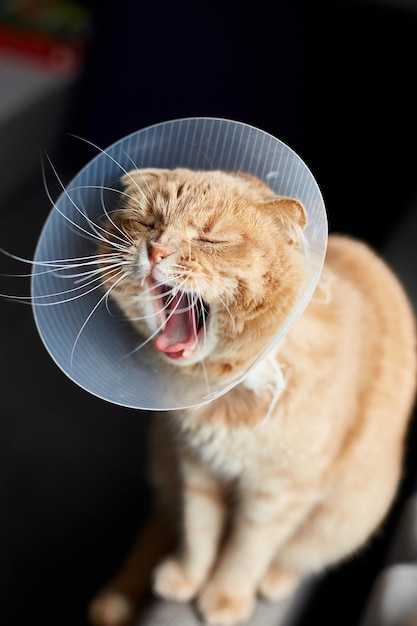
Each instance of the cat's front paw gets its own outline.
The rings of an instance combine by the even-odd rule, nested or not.
[[[88,610],[88,615],[90,623],[94,626],[126,626],[133,623],[134,613],[134,607],[126,596],[116,591],[107,591],[99,594],[91,603]]]
[[[253,596],[222,588],[214,587],[209,585],[202,593],[198,599],[197,605],[200,613],[205,622],[210,625],[223,626],[234,626],[246,620],[253,613],[255,600]]]
[[[153,577],[153,590],[155,594],[165,599],[180,601],[185,602],[193,599],[199,586],[198,581],[194,580],[188,575],[179,561],[173,558],[164,561],[155,569]]]
[[[295,572],[283,569],[273,562],[269,567],[263,578],[260,582],[258,588],[259,595],[268,600],[275,601],[285,600],[291,596],[298,587],[300,580],[300,576]]]

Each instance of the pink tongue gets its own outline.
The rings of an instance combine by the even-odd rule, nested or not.
[[[170,304],[168,315],[164,329],[155,339],[154,344],[160,351],[167,353],[177,353],[193,346],[195,342],[194,319],[194,315],[193,310],[184,294],[176,294]]]

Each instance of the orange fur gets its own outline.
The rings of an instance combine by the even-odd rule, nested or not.
[[[303,577],[345,559],[366,543],[384,519],[394,499],[401,476],[404,445],[416,391],[416,335],[414,314],[401,284],[384,262],[365,244],[347,237],[332,235],[329,240],[324,269],[313,299],[280,346],[254,369],[245,381],[203,407],[158,415],[153,419],[150,445],[152,454],[151,474],[161,508],[177,533],[178,548],[157,565],[153,575],[154,593],[183,602],[196,598],[198,611],[208,624],[233,625],[250,616],[257,593],[274,600],[289,595]],[[154,170],[131,174],[125,181],[128,196],[122,219],[125,228],[135,233],[134,219],[153,220],[151,203],[155,203],[159,227],[146,235],[172,251],[163,258],[188,264],[187,285],[199,285],[204,300],[210,308],[208,333],[216,335],[203,359],[210,376],[220,376],[248,364],[269,341],[292,307],[301,285],[302,263],[297,233],[305,226],[305,212],[298,201],[278,198],[262,183],[250,177],[222,173],[162,172]],[[113,295],[128,316],[134,310],[128,294],[135,289],[133,282],[124,290],[123,283]],[[272,405],[274,375],[282,384]],[[94,602],[104,607],[109,596],[99,595]],[[207,235],[221,244],[200,243]],[[186,368],[200,371],[198,359]],[[149,332],[141,323],[140,332]]]
[[[142,335],[147,336],[155,330],[155,314],[150,300],[155,294],[155,288],[143,283],[142,277],[155,274],[155,279],[174,287],[181,285],[184,291],[198,294],[210,306],[211,312],[207,335],[190,357],[175,361],[192,373],[212,379],[231,375],[247,368],[268,344],[291,309],[300,292],[303,278],[303,258],[299,249],[298,232],[307,224],[303,206],[295,199],[277,197],[268,186],[247,174],[243,175],[223,172],[195,172],[186,169],[166,170],[145,169],[135,171],[123,177],[125,189],[119,210],[106,225],[109,235],[109,245],[101,244],[98,251],[103,255],[112,251],[111,242],[123,232],[132,239],[122,257],[129,263],[124,267],[130,276],[118,283],[119,273],[108,276],[106,285],[114,285],[110,294]],[[137,319],[144,314],[144,302],[148,304],[144,319]]]

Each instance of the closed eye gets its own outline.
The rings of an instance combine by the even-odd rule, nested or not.
[[[120,223],[121,228],[125,229],[130,230],[134,229],[136,227],[149,228],[153,228],[153,224],[144,218],[133,218],[129,217],[127,218],[123,218]]]
[[[196,243],[209,246],[233,246],[241,244],[244,238],[240,233],[227,233],[226,238],[222,239],[213,237],[200,236],[194,239]]]
[[[229,243],[225,240],[217,240],[206,238],[201,237],[195,240],[199,243],[214,245],[223,245]]]
[[[148,221],[145,219],[136,219],[135,221],[131,220],[131,225],[134,225],[141,230],[151,231],[154,229],[154,225],[152,222]]]

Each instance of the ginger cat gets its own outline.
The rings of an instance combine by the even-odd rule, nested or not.
[[[261,361],[240,384],[206,405],[178,412],[156,414],[152,417],[150,478],[155,486],[157,512],[122,569],[89,606],[90,622],[102,626],[124,625],[134,620],[136,606],[149,581],[156,595],[182,602],[195,600],[197,612],[208,625],[234,626],[251,616],[257,595],[276,600],[289,596],[305,576],[336,564],[364,546],[383,521],[395,497],[401,476],[404,446],[416,391],[416,336],[414,312],[400,283],[384,262],[364,243],[345,236],[330,235],[324,269],[312,300],[284,340]],[[308,221],[303,205],[295,199],[278,197],[264,182],[244,173],[179,170],[137,169],[124,176],[121,203],[106,224],[108,242],[100,245],[101,268],[120,260],[121,268],[107,274],[109,294],[166,361],[190,374],[214,379],[228,376],[249,366],[268,344],[293,307],[303,283],[302,231]],[[170,553],[163,555],[172,539],[177,542]],[[162,558],[149,576],[155,559]]]

